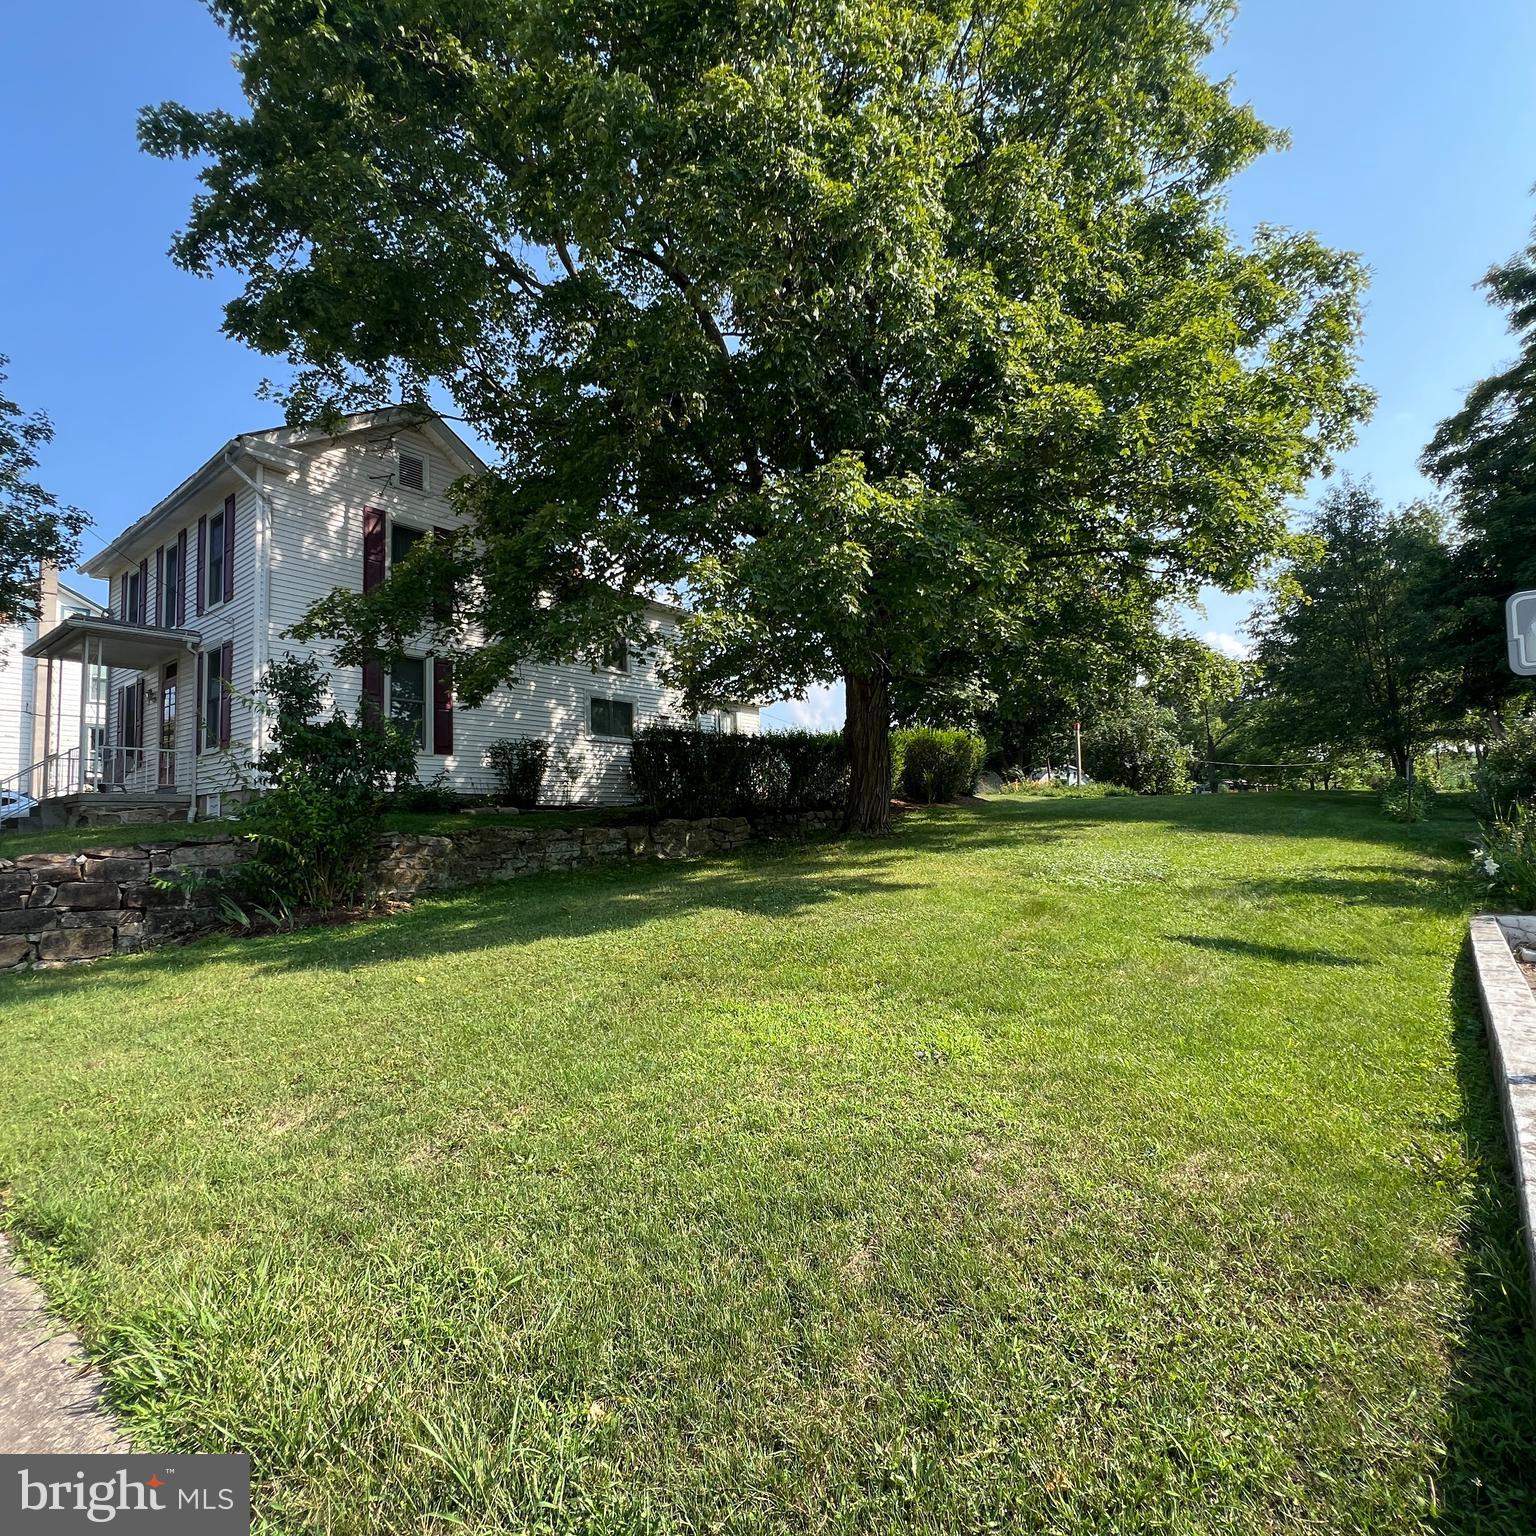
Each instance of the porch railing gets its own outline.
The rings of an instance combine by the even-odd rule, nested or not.
[[[87,751],[83,756],[77,747],[53,754],[0,781],[0,820],[27,815],[42,801],[81,793],[124,793],[147,794],[176,790],[176,753],[171,749],[110,746]]]

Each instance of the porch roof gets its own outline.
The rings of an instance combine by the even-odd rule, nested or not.
[[[132,623],[109,617],[80,615],[66,618],[24,647],[24,656],[84,662],[89,641],[91,662],[125,670],[138,670],[174,661],[200,647],[200,633],[185,629],[166,629]]]

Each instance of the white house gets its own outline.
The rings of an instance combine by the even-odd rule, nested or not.
[[[30,776],[25,772],[35,761],[78,747],[83,704],[95,734],[87,734],[87,750],[105,745],[95,718],[104,699],[105,673],[93,672],[91,692],[82,700],[80,662],[44,663],[25,653],[26,647],[64,618],[99,613],[99,607],[88,597],[61,583],[48,571],[41,586],[38,618],[0,625],[0,817],[15,808],[16,798],[30,793]],[[47,677],[50,666],[57,666],[52,678]]]
[[[284,427],[236,436],[82,568],[110,584],[106,617],[70,616],[23,648],[29,657],[99,664],[107,669],[106,698],[99,722],[105,744],[73,790],[82,795],[108,791],[163,803],[167,814],[216,815],[238,782],[235,765],[260,751],[267,722],[247,701],[266,663],[286,653],[318,655],[326,662],[334,700],[350,713],[369,695],[417,734],[419,775],[469,793],[494,787],[483,757],[488,744],[505,737],[540,736],[553,744],[543,795],[548,803],[614,802],[630,797],[626,774],[632,730],[649,719],[679,717],[680,701],[660,683],[657,654],[675,631],[675,609],[652,603],[648,623],[656,643],[610,657],[610,664],[529,665],[477,708],[458,707],[450,662],[421,649],[390,669],[337,667],[324,644],[303,645],[284,636],[313,602],[339,586],[365,592],[419,539],[460,522],[444,493],[453,482],[486,466],[446,424],[397,408],[348,417],[335,432]],[[717,728],[756,732],[759,710],[745,702],[709,717]]]

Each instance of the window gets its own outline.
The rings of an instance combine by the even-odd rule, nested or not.
[[[623,673],[627,673],[629,669],[629,656],[626,642],[620,641],[602,651],[600,658],[600,666],[606,670]]]
[[[426,664],[423,658],[402,658],[391,666],[389,682],[389,717],[414,741],[418,751],[426,751]]]
[[[420,455],[400,450],[398,457],[398,482],[401,488],[422,492],[426,490],[426,476],[425,461]]]
[[[593,697],[591,701],[591,733],[596,736],[628,739],[633,737],[634,727],[634,705],[630,702]]]
[[[166,628],[175,628],[177,623],[177,600],[180,578],[178,559],[179,551],[176,543],[172,542],[165,549],[161,595],[161,625]]]
[[[697,718],[696,725],[700,731],[708,733],[735,734],[737,729],[737,718],[735,712],[727,710],[702,712]]]
[[[202,725],[203,741],[205,749],[217,749],[220,744],[220,733],[224,692],[224,680],[221,674],[223,651],[222,647],[205,652],[203,714]]]
[[[207,565],[205,590],[206,602],[209,606],[222,602],[225,588],[226,534],[226,519],[224,515],[209,519],[207,527]]]
[[[122,716],[120,732],[121,744],[126,750],[133,751],[142,747],[143,738],[142,693],[139,684],[124,686],[121,692],[121,712]]]
[[[392,520],[390,536],[390,558],[392,567],[399,565],[407,559],[411,551],[424,535],[426,531]]]
[[[135,568],[127,574],[126,618],[129,623],[139,624],[144,622],[144,585],[141,572]]]

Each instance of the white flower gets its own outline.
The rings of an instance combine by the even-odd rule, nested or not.
[[[1491,878],[1497,875],[1500,865],[1490,857],[1483,860],[1483,867],[1485,874]]]

